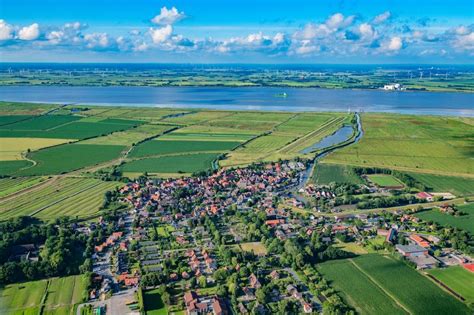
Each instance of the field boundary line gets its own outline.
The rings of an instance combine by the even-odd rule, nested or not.
[[[56,204],[75,196],[89,190],[98,186],[102,182],[98,182],[98,183],[83,189],[75,193],[68,196],[62,198],[52,203],[40,208],[41,209],[36,210],[30,214],[28,215],[31,216],[31,217],[48,208]]]
[[[462,295],[458,293],[443,282],[432,275],[428,273],[423,273],[424,275],[439,287],[446,292],[458,299],[465,304],[466,300]]]
[[[0,202],[9,201],[7,200],[14,199],[29,192],[34,191],[41,188],[46,185],[54,182],[60,178],[56,176],[49,178],[35,185],[28,187],[13,194],[8,195],[0,198]]]
[[[399,301],[389,292],[382,286],[371,276],[353,261],[353,259],[349,258],[348,260],[353,264],[355,268],[356,268],[363,274],[381,290],[388,296],[399,306],[405,311],[409,314],[413,314],[410,310]]]

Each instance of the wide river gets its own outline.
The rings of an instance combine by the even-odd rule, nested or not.
[[[463,93],[421,92],[389,92],[377,90],[328,89],[310,88],[277,88],[267,87],[245,88],[207,87],[76,87],[54,86],[0,86],[0,100],[5,101],[34,102],[98,105],[165,107],[200,108],[232,110],[304,111],[344,111],[389,112],[394,113],[467,116],[474,117],[474,94]],[[286,97],[281,96],[286,93]]]

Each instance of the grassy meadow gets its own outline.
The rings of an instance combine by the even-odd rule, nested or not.
[[[326,185],[332,182],[340,183],[361,184],[363,183],[362,179],[353,171],[351,167],[343,165],[336,164],[320,163],[316,163],[312,178],[313,182],[319,185]]]
[[[328,162],[361,166],[366,167],[374,166],[378,167],[433,174],[474,177],[474,165],[472,145],[473,137],[471,125],[461,118],[447,117],[400,115],[371,113],[362,115],[362,122],[364,134],[360,141],[356,144],[339,150],[327,156],[324,160]]]
[[[470,314],[468,307],[439,287],[429,279],[400,261],[388,256],[384,256],[376,254],[366,254],[349,260],[333,261],[321,264],[319,268],[323,275],[328,278],[332,286],[341,291],[346,301],[362,314],[385,314],[400,313],[423,314]]]
[[[458,217],[448,214],[440,212],[439,209],[435,208],[430,210],[422,211],[415,214],[415,216],[425,221],[432,221],[444,226],[449,226],[460,229],[465,230],[474,235],[474,203],[470,203],[472,204],[459,206],[458,209],[466,214]]]
[[[474,195],[474,178],[458,177],[416,173],[410,173],[408,174],[429,188],[428,191],[439,192],[450,192],[457,196]]]
[[[428,270],[427,272],[464,298],[468,304],[474,304],[474,273],[471,272],[460,266],[453,266],[446,268],[440,269],[436,269]]]
[[[369,174],[371,175],[367,175],[368,179],[375,184],[380,187],[390,187],[403,186],[403,183],[398,180],[398,179],[391,175],[383,174]]]

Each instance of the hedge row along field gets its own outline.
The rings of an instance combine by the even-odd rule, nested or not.
[[[333,261],[321,264],[319,268],[324,276],[328,278],[333,286],[342,291],[348,303],[363,314],[387,314],[408,312],[414,314],[470,314],[468,307],[448,293],[443,290],[426,277],[403,263],[391,257],[374,254],[360,255],[354,259],[339,261]],[[394,302],[397,306],[393,306]]]
[[[0,202],[0,220],[5,220],[17,216],[32,215],[41,219],[48,220],[63,216],[80,217],[86,217],[97,213],[102,204],[105,191],[114,189],[119,184],[115,182],[104,182],[97,179],[89,178],[63,178],[59,179],[49,179],[50,182],[39,190],[32,191]]]
[[[429,275],[430,274],[454,291],[462,296],[466,301],[466,303],[474,303],[474,273],[471,272],[460,266],[453,266],[448,268],[438,269],[433,269],[428,271]]]

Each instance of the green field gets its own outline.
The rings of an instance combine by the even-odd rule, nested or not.
[[[85,289],[85,283],[82,276],[68,276],[70,277],[55,278],[8,285],[0,289],[0,314],[39,314],[39,310],[42,302],[44,299],[44,310],[43,314],[71,314],[74,305],[83,301],[83,296]]]
[[[459,217],[448,214],[440,212],[438,209],[433,209],[419,212],[415,214],[415,216],[425,221],[432,221],[444,226],[449,226],[465,230],[474,235],[474,203],[457,207],[459,210],[467,214]]]
[[[59,174],[79,169],[108,161],[119,157],[121,152],[125,149],[125,146],[113,145],[103,145],[79,144],[73,143],[44,149],[39,151],[33,152],[28,157],[38,163],[34,166],[17,172],[15,173],[19,175],[42,175]]]
[[[33,215],[44,220],[51,220],[58,217],[65,216],[78,217],[82,218],[99,213],[99,208],[103,202],[103,196],[106,190],[110,190],[117,186],[118,182],[105,182],[91,178],[63,178],[61,179],[51,179],[41,190],[36,190],[10,198],[0,202],[0,220],[4,220],[13,217],[23,215]]]
[[[187,154],[170,156],[166,156],[155,158],[147,158],[139,160],[135,160],[127,163],[122,167],[123,172],[140,173],[148,172],[151,173],[191,173],[204,170],[209,170],[212,166],[212,162],[217,158],[219,154],[209,153],[199,153],[195,154]]]
[[[466,303],[474,303],[474,273],[471,272],[460,266],[454,266],[443,269],[436,269],[428,270],[428,273],[435,277],[451,289],[466,299]]]
[[[46,130],[57,127],[64,124],[79,120],[81,118],[77,116],[65,115],[47,115],[43,116],[35,116],[28,119],[24,120],[1,127],[1,129],[18,130]]]
[[[8,124],[12,124],[15,122],[29,119],[33,117],[32,115],[12,115],[8,116],[0,116],[0,126],[3,126]]]
[[[144,291],[143,296],[144,301],[145,313],[147,315],[167,315],[168,313],[166,305],[163,302],[159,293],[159,289],[153,289],[155,290]]]
[[[35,185],[43,181],[45,179],[41,177],[21,177],[17,178],[4,178],[0,179],[0,198],[13,194],[17,192]]]
[[[183,140],[185,141],[175,140],[150,140],[139,145],[133,149],[129,156],[132,157],[140,157],[156,155],[160,155],[180,153],[186,153],[199,152],[214,151],[221,152],[229,150],[239,145],[241,142],[227,141],[191,141]]]
[[[368,179],[375,184],[380,187],[396,187],[403,186],[403,182],[402,184],[398,179],[391,175],[383,174],[369,174],[371,175],[367,175]]]
[[[331,280],[333,286],[343,291],[343,295],[347,297],[347,301],[362,313],[380,313],[380,310],[369,310],[379,304],[374,303],[374,299],[384,300],[389,295],[390,303],[386,301],[383,314],[399,313],[400,309],[389,306],[396,302],[400,308],[413,314],[470,314],[471,312],[464,304],[440,288],[430,280],[402,262],[388,256],[373,254],[366,254],[349,260],[328,262],[321,265],[321,272]],[[373,293],[381,289],[385,295]],[[353,286],[362,286],[356,291]]]
[[[330,286],[334,287],[341,294],[345,301],[351,305],[360,314],[408,314],[402,308],[381,289],[366,276],[358,270],[354,264],[348,260],[338,260],[319,264],[319,269],[323,275],[329,282]]]
[[[33,164],[32,162],[24,160],[17,160],[13,161],[0,161],[0,175],[9,175],[13,174],[19,170],[23,168],[26,168],[32,166]]]
[[[367,167],[372,166],[409,171],[432,173],[443,175],[462,176],[474,176],[474,162],[472,150],[472,125],[467,121],[461,118],[449,117],[421,116],[385,114],[362,114],[362,123],[364,130],[364,134],[359,143],[338,150],[328,155],[324,160],[333,163],[354,165]]]
[[[356,174],[354,172],[351,167],[337,164],[318,163],[315,167],[312,179],[313,182],[320,185],[326,185],[332,182],[340,183],[361,184],[363,183],[362,179]]]
[[[469,178],[448,176],[444,176],[428,174],[414,173],[410,173],[408,174],[429,188],[428,191],[441,192],[450,192],[458,196],[470,195],[474,195],[474,178]]]

